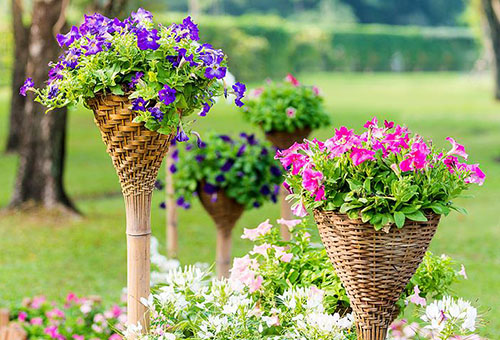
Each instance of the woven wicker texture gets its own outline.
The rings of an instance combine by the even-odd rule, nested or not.
[[[217,199],[212,203],[212,195],[208,194],[202,190],[204,184],[203,182],[198,185],[198,193],[200,201],[215,223],[217,228],[221,228],[228,232],[232,230],[244,211],[245,207],[233,199],[227,196],[223,190],[219,190],[217,193]]]
[[[107,147],[107,151],[111,158],[120,180],[122,191],[125,196],[136,195],[146,192],[152,192],[161,163],[168,150],[173,134],[165,135],[146,129],[142,123],[133,123],[134,113],[130,110],[131,102],[127,96],[107,95],[98,95],[86,102],[94,112],[95,121],[101,132],[102,138]]]
[[[293,132],[281,131],[273,131],[266,133],[266,138],[276,147],[281,150],[286,149],[293,145],[293,143],[297,142],[301,142],[310,135],[311,129],[309,128],[305,128],[303,129],[299,129]]]
[[[440,215],[430,214],[427,222],[419,222],[407,221],[402,229],[391,227],[389,232],[377,231],[372,226],[361,221],[349,219],[346,215],[328,211],[321,211],[316,210],[314,214],[323,244],[336,271],[345,287],[355,314],[356,325],[359,339],[366,340],[385,340],[388,327],[397,315],[396,303],[409,280],[415,272],[423,257],[434,234],[440,219]]]

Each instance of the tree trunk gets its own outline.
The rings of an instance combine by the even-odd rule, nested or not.
[[[6,152],[17,152],[19,148],[22,130],[22,125],[26,98],[19,95],[19,89],[23,84],[26,77],[26,67],[28,55],[28,49],[27,49],[29,37],[29,28],[24,25],[22,19],[23,13],[22,0],[11,0],[12,12],[12,23],[14,43],[14,61],[11,88],[11,100],[9,124],[9,133],[6,148]]]
[[[495,99],[500,100],[500,0],[482,0],[482,4],[485,16],[487,20],[489,28],[489,36],[491,40],[491,45],[493,53],[494,78],[495,82]]]
[[[41,104],[34,102],[34,94],[28,93],[23,120],[23,133],[19,150],[20,158],[14,191],[10,206],[18,207],[30,202],[49,208],[65,208],[74,211],[74,207],[65,193],[63,182],[63,172],[64,168],[67,109],[57,109],[45,115],[45,109]],[[59,49],[54,36],[58,33],[55,27],[61,26],[61,19],[64,19],[64,0],[34,0],[33,7],[32,23],[30,31],[30,43],[28,49],[28,60],[26,70],[26,75],[33,78],[36,87],[42,87],[47,79],[49,61],[58,59]]]

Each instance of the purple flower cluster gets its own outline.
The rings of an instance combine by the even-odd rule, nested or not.
[[[21,87],[19,92],[22,96],[26,96],[27,90],[32,88],[34,87],[34,83],[32,79],[33,78],[27,78],[24,83],[22,87]]]

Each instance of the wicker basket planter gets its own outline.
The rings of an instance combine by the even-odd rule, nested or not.
[[[228,277],[231,263],[231,237],[232,231],[237,222],[245,210],[245,206],[237,202],[233,199],[227,196],[224,191],[219,191],[217,194],[217,200],[212,201],[212,196],[208,194],[203,190],[204,183],[203,182],[198,185],[198,194],[202,205],[209,214],[216,225],[217,231],[216,262],[217,277]]]
[[[293,132],[281,131],[274,131],[266,132],[266,138],[277,148],[282,150],[288,148],[296,142],[301,142],[308,137],[311,132],[311,128],[302,128],[304,129],[299,129]]]
[[[127,311],[129,324],[136,324],[140,322],[147,327],[149,320],[146,307],[140,303],[140,297],[149,297],[150,277],[150,238],[151,232],[150,217],[152,193],[159,169],[173,136],[161,134],[145,129],[142,123],[133,123],[134,113],[130,110],[131,102],[127,96],[107,95],[100,94],[86,102],[94,113],[95,123],[99,128],[108,153],[111,157],[120,181],[126,209],[126,218],[128,277],[127,282],[128,292]]]
[[[314,215],[322,241],[326,249],[330,259],[348,294],[355,317],[357,332],[359,340],[385,340],[388,327],[397,315],[396,303],[409,280],[415,272],[423,257],[434,234],[440,219],[440,215],[428,214],[428,222],[419,222],[407,221],[402,229],[391,227],[389,232],[375,230],[373,226],[358,220],[349,219],[346,215],[330,211],[321,211],[315,210]]]

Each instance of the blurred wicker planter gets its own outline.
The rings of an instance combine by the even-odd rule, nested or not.
[[[227,196],[223,190],[219,190],[217,193],[217,199],[212,202],[212,195],[206,193],[203,189],[205,182],[200,182],[198,185],[198,195],[202,205],[209,214],[216,225],[217,231],[216,265],[217,276],[222,277],[226,277],[229,275],[229,271],[231,264],[231,236],[234,226],[245,210],[245,206],[239,203],[235,200]]]
[[[314,215],[322,241],[333,265],[347,291],[355,317],[357,332],[359,340],[385,340],[388,327],[397,315],[396,303],[411,277],[415,272],[422,259],[435,232],[441,215],[429,214],[427,222],[416,222],[407,220],[403,228],[391,227],[389,232],[377,231],[370,225],[359,220],[352,220],[345,215],[330,211],[323,211],[315,210]]]
[[[293,145],[296,142],[301,142],[308,137],[311,132],[311,128],[306,128],[302,129],[298,129],[293,132],[281,131],[274,131],[266,132],[266,138],[276,147],[281,150],[286,149]]]
[[[135,115],[130,109],[132,103],[127,96],[120,96],[108,94],[97,94],[95,98],[89,99],[87,103],[94,113],[95,122],[99,129],[119,178],[125,202],[127,226],[127,287],[128,291],[127,306],[128,324],[136,324],[140,322],[145,330],[149,327],[149,319],[146,307],[140,303],[140,298],[149,296],[150,278],[150,242],[151,228],[150,217],[152,193],[159,169],[167,151],[174,134],[166,135],[151,131],[145,128],[142,123],[132,123]]]

